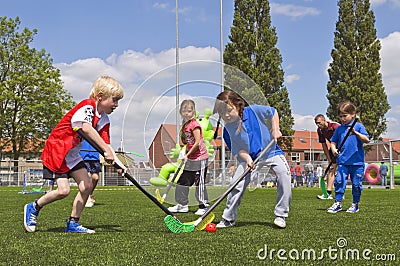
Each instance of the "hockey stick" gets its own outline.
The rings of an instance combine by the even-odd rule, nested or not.
[[[323,194],[325,198],[328,198],[329,194],[328,196],[327,190],[325,184],[325,178],[331,167],[333,163],[333,161],[331,160],[323,175],[320,179],[320,186],[322,190]],[[352,131],[355,125],[358,120],[358,116],[356,116],[353,122],[345,136],[345,137],[342,142],[339,146],[337,150],[340,151],[344,144],[347,139]],[[317,197],[318,199],[318,196]]]
[[[216,139],[218,135],[218,131],[220,126],[221,118],[221,116],[219,116],[216,127],[213,138],[215,140]]]
[[[144,157],[144,155],[139,153],[133,152],[116,151],[115,151],[115,153],[125,154],[129,154],[134,155],[140,157]],[[79,151],[88,152],[98,152],[95,150],[82,149]]]
[[[193,229],[199,230],[202,228],[204,229],[207,224],[210,223],[209,219],[205,219],[228,195],[246,176],[253,168],[265,154],[275,143],[274,139],[270,141],[270,142],[263,150],[260,154],[253,162],[251,167],[247,167],[243,174],[238,177],[231,185],[217,200],[204,214],[193,223],[194,228]],[[171,221],[173,221],[172,217],[167,216],[164,220],[168,228],[172,231],[169,226],[174,222]],[[206,224],[204,222],[209,222]],[[167,220],[168,224],[166,222]],[[174,228],[173,226],[172,229]]]
[[[122,175],[130,181],[143,193],[161,209],[176,223],[176,225],[180,227],[182,231],[188,230],[192,230],[193,225],[181,223],[174,215],[172,212],[171,212],[163,205],[153,196],[147,191],[128,173],[124,171]],[[96,150],[104,157],[104,151],[85,133],[80,128],[76,127],[73,129],[83,138]],[[124,167],[120,165],[119,165],[114,162],[113,165],[116,169],[123,169]]]
[[[182,173],[184,169],[184,165],[185,165],[184,161],[182,160],[179,166],[170,182],[169,182],[167,187],[166,190],[162,196],[161,196],[158,188],[155,192],[156,198],[160,203],[164,203],[166,197],[175,181],[176,180],[178,180]]]

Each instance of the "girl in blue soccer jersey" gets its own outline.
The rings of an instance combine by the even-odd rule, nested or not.
[[[364,173],[364,156],[365,154],[363,144],[369,142],[369,135],[362,123],[356,122],[349,136],[342,146],[340,151],[336,148],[342,143],[356,116],[356,108],[354,104],[349,101],[345,101],[338,106],[338,114],[342,123],[335,131],[331,139],[331,149],[334,156],[337,156],[336,161],[338,166],[337,175],[334,182],[335,188],[335,202],[327,211],[330,213],[336,213],[342,210],[342,200],[346,189],[347,179],[349,175],[352,183],[352,192],[353,202],[347,212],[351,213],[355,213],[359,211],[358,204],[360,201],[362,190],[362,180]]]
[[[225,124],[223,136],[226,143],[232,154],[236,156],[239,163],[231,180],[232,183],[243,174],[247,167],[252,167],[253,160],[255,160],[272,139],[276,141],[282,136],[279,126],[279,117],[277,111],[270,106],[256,105],[247,106],[243,99],[234,91],[226,90],[218,95],[214,108],[214,112],[218,112]],[[274,224],[281,228],[285,228],[288,215],[291,198],[291,183],[290,168],[280,147],[276,143],[261,159],[253,169],[232,191],[228,196],[221,222],[217,225],[218,229],[235,225],[235,221],[238,213],[238,208],[241,202],[246,188],[249,184],[252,175],[256,175],[263,166],[269,167],[277,175],[277,203],[274,211],[275,217]]]

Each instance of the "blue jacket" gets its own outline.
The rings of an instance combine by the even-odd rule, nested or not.
[[[232,154],[237,155],[240,150],[246,150],[254,161],[262,151],[269,143],[272,139],[271,133],[265,121],[271,121],[275,111],[274,107],[259,105],[251,105],[244,108],[242,122],[242,130],[236,135],[239,124],[238,122],[227,123],[225,126],[223,136],[228,147]],[[283,155],[284,153],[276,143],[271,150],[266,153],[262,159],[266,159],[276,155]],[[238,157],[239,162],[243,162],[242,158]]]
[[[363,146],[363,142],[354,134],[350,133],[349,137],[347,139],[340,150],[336,161],[338,165],[364,165],[364,160],[365,152]],[[335,131],[332,137],[330,141],[335,143],[338,148],[341,144],[353,122],[352,122],[347,125],[343,124],[338,127]],[[354,130],[362,134],[367,136],[369,139],[369,135],[365,128],[363,124],[356,122],[355,127],[354,125]]]

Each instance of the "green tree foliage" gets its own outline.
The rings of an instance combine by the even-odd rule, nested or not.
[[[276,46],[278,40],[275,28],[271,26],[270,8],[268,0],[235,0],[233,25],[230,31],[230,42],[226,45],[224,55],[224,63],[238,68],[251,78],[258,86],[270,105],[274,107],[278,111],[280,118],[280,128],[284,136],[291,136],[293,133],[292,127],[294,122],[291,112],[287,88],[283,85],[284,79],[284,73],[281,67],[282,59],[279,49]],[[239,87],[243,89],[240,93],[247,99],[252,99],[252,103],[265,104],[265,100],[259,97],[252,86],[246,86],[242,79],[238,79],[232,78],[230,73],[226,71],[226,80],[234,83],[241,82],[241,84],[224,84],[228,87]],[[287,147],[291,147],[292,143],[291,138],[284,140]]]
[[[329,76],[329,80],[327,85],[329,106],[327,112],[328,117],[334,120],[338,121],[337,107],[343,100],[349,100],[355,104],[357,108],[357,112],[371,137],[371,139],[378,139],[380,135],[386,131],[386,120],[384,116],[390,108],[379,71],[380,67],[380,58],[379,51],[381,46],[376,34],[374,13],[370,8],[369,0],[338,0],[339,14],[334,39],[334,48],[331,53],[332,59],[328,70]]]
[[[0,127],[1,151],[6,147],[11,147],[13,158],[17,160],[21,152],[29,151],[39,152],[49,134],[66,111],[74,106],[72,96],[63,88],[59,70],[52,66],[52,60],[45,50],[37,50],[29,46],[37,33],[36,29],[32,31],[26,28],[19,32],[20,18],[10,19],[0,16]]]

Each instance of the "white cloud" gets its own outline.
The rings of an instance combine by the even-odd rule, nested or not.
[[[128,50],[119,55],[113,54],[104,60],[99,58],[91,58],[78,60],[69,64],[63,63],[54,65],[60,70],[65,89],[71,93],[75,101],[79,101],[88,97],[93,82],[99,75],[108,75],[117,79],[123,86],[125,95],[116,111],[111,116],[111,140],[114,148],[120,147],[122,131],[123,135],[124,150],[147,154],[148,144],[154,136],[161,123],[175,123],[175,99],[174,95],[175,77],[175,49],[166,50],[155,54],[149,49],[143,52]],[[190,68],[185,68],[185,61],[206,60],[219,61],[219,50],[213,47],[205,47],[201,48],[192,46],[179,49],[181,66],[181,81],[190,80],[190,75],[202,75],[195,70],[192,74]],[[204,84],[183,84],[181,90],[180,97],[191,97],[186,94],[193,86],[203,88]],[[196,100],[198,104],[197,110],[201,112],[208,104],[203,102],[208,100],[202,97]],[[202,74],[210,76],[209,72]]]
[[[172,8],[169,4],[170,3],[164,3],[156,2],[153,6],[154,8],[162,10],[165,10],[170,13],[176,13],[176,9],[175,4]],[[185,16],[187,18],[184,20],[189,20],[191,19],[187,17],[189,17],[191,12],[194,9],[190,6],[186,7],[182,7],[178,6],[178,14]]]
[[[272,14],[278,14],[283,15],[294,18],[300,18],[306,16],[315,16],[320,14],[320,12],[318,9],[311,7],[307,7],[295,5],[286,4],[270,3],[271,13]]]
[[[371,5],[373,6],[377,6],[382,5],[386,3],[390,3],[393,7],[397,8],[400,7],[400,0],[370,0]]]
[[[381,60],[381,70],[383,82],[388,96],[400,94],[400,41],[400,32],[393,32],[386,37],[381,40],[382,48],[380,52]]]
[[[316,127],[314,123],[314,116],[310,115],[304,115],[293,113],[292,113],[294,120],[294,124],[293,129],[296,130],[304,130],[315,131],[316,129]]]
[[[157,3],[153,4],[153,7],[157,9],[169,9],[169,3],[163,3],[155,2]]]
[[[391,111],[390,109],[390,113],[395,114],[400,114],[400,105],[395,105],[397,106],[392,106]]]
[[[395,117],[387,117],[387,124],[388,126],[386,134],[383,135],[383,137],[385,137],[395,139],[400,139],[400,130],[399,132],[400,123],[399,119]]]
[[[290,74],[292,75],[287,75],[285,78],[285,82],[289,84],[293,83],[295,81],[300,79],[301,78],[300,75],[296,74]]]

